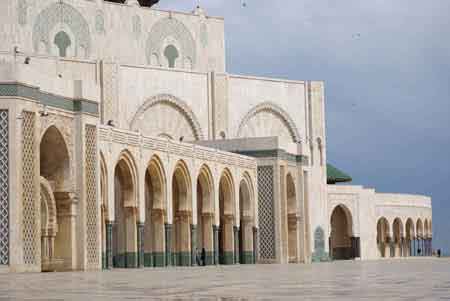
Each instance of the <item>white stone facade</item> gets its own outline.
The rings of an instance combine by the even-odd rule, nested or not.
[[[205,264],[310,262],[329,259],[335,245],[336,252],[366,259],[383,257],[387,248],[394,255],[412,255],[405,242],[419,238],[428,243],[432,233],[431,200],[427,197],[378,194],[371,190],[355,187],[327,185],[324,83],[319,81],[295,81],[226,74],[225,57],[224,19],[207,16],[199,7],[192,13],[169,12],[140,7],[136,0],[118,4],[101,0],[7,0],[0,2],[0,157],[3,175],[0,184],[0,268],[12,271],[87,270],[113,266],[130,267],[195,264],[199,256]],[[337,205],[350,230],[336,240],[332,217]],[[377,227],[384,231],[377,240]],[[341,219],[335,224],[342,229]],[[363,217],[370,221],[360,223]]]

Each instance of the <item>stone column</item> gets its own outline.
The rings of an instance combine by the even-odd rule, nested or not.
[[[224,264],[229,265],[234,263],[234,245],[233,222],[233,215],[225,215],[222,220],[223,223],[220,228],[221,232],[222,246],[223,247],[222,254],[220,254],[221,258],[221,263]]]
[[[77,266],[77,254],[78,248],[77,244],[78,242],[76,233],[77,229],[76,225],[78,201],[74,193],[66,192],[55,192],[54,195],[56,201],[57,207],[58,231],[55,241],[55,250],[60,253],[55,254],[55,257],[63,259],[64,262],[62,270],[76,270]]]
[[[240,259],[239,253],[240,255],[239,243],[240,229],[238,226],[234,226],[233,228],[234,236],[234,264],[236,264],[240,263]]]
[[[243,217],[241,220],[241,226],[240,230],[243,235],[243,240],[239,242],[241,243],[240,248],[242,249],[242,253],[240,255],[240,263],[243,264],[253,264],[254,262],[254,256],[253,251],[254,245],[253,240],[253,236],[252,219],[248,217]]]
[[[107,221],[106,224],[106,269],[109,269],[113,267],[113,254],[112,250],[113,246],[113,222],[109,221]]]
[[[384,252],[385,256],[383,257],[387,258],[390,258],[391,256],[391,238],[388,236],[386,236],[385,243],[385,248]]]
[[[214,249],[214,264],[217,265],[219,264],[219,226],[215,225],[213,225],[213,231]]]
[[[259,240],[258,237],[258,229],[257,227],[253,227],[253,259],[255,264],[257,263],[259,258],[258,253]]]
[[[430,237],[430,242],[431,256],[433,255],[433,250],[432,237]]]
[[[180,244],[180,248],[178,256],[179,260],[178,265],[183,266],[191,266],[191,251],[190,249],[191,245],[190,236],[191,232],[189,219],[190,215],[190,211],[179,211],[179,224],[178,222],[179,227],[177,230],[177,232],[179,228],[180,233],[175,233],[178,237]]]
[[[167,224],[166,222],[165,227],[165,262],[166,266],[168,266],[172,265],[172,263],[171,256],[172,258],[171,252],[172,226],[172,224]]]
[[[191,235],[191,265],[193,266],[197,265],[197,225],[191,224],[190,231],[191,229],[190,237]]]
[[[215,248],[214,237],[213,228],[214,214],[212,213],[204,213],[203,216],[203,229],[200,230],[201,231],[203,230],[203,245],[205,249],[206,254],[205,261],[204,265],[214,265],[215,259],[214,261],[215,256],[214,254]]]
[[[138,222],[137,225],[137,267],[139,268],[143,268],[144,266],[144,240],[143,242],[144,234],[144,223]]]

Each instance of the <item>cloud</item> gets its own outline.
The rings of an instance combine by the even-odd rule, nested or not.
[[[328,158],[338,166],[352,175],[356,183],[374,187],[381,191],[408,192],[430,194],[433,198],[435,236],[438,246],[450,249],[450,242],[445,238],[450,230],[448,218],[450,194],[447,187],[450,182],[450,73],[450,0],[421,1],[415,0],[373,0],[369,1],[353,0],[294,0],[288,1],[246,0],[247,7],[243,8],[240,0],[214,1],[161,0],[159,7],[168,9],[190,11],[199,1],[209,15],[225,16],[227,49],[227,68],[229,72],[297,79],[325,79],[326,87],[327,138]]]

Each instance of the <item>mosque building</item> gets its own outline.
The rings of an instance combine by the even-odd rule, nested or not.
[[[159,1],[49,0],[1,0],[0,6],[0,271],[19,272],[90,270],[197,265],[199,252],[205,264],[306,263],[344,259],[371,260],[392,257],[431,256],[432,234],[431,200],[428,196],[378,193],[373,189],[336,183],[351,181],[350,177],[327,162],[327,151],[324,82],[318,81],[277,79],[231,74],[226,72],[224,18],[207,15],[199,6],[189,13],[158,10],[151,6]]]

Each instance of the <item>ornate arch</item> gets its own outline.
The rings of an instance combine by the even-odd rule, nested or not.
[[[161,55],[163,44],[167,38],[172,38],[176,40],[177,44],[181,49],[179,49],[181,54],[181,61],[184,67],[184,62],[188,60],[191,62],[191,67],[195,69],[196,59],[196,45],[193,37],[189,29],[180,21],[172,17],[164,18],[156,22],[151,29],[146,42],[146,55],[148,64],[151,63],[152,54],[158,54],[160,58],[164,56]]]
[[[244,117],[241,121],[237,133],[237,137],[241,137],[243,129],[252,117],[261,112],[271,112],[280,119],[287,128],[292,138],[293,142],[300,142],[301,138],[298,130],[293,120],[286,111],[277,105],[271,102],[264,102],[257,105],[250,110]]]
[[[48,212],[48,222],[46,231],[47,230],[52,230],[55,235],[58,230],[57,217],[57,211],[56,202],[54,196],[53,191],[50,184],[47,179],[41,176],[40,179],[40,193],[41,199],[44,199],[46,203]]]
[[[203,164],[200,169],[197,176],[197,180],[200,181],[201,188],[207,190],[206,193],[208,197],[208,202],[207,206],[206,206],[204,202],[202,206],[207,207],[208,210],[203,212],[215,213],[214,212],[215,208],[214,197],[214,178],[213,178],[211,170],[207,164]],[[205,202],[205,199],[202,201]]]
[[[154,194],[157,193],[156,198],[157,202],[155,202],[155,195],[153,195],[153,206],[151,210],[155,209],[159,209],[163,210],[165,215],[168,206],[167,203],[167,193],[166,189],[167,185],[167,178],[166,173],[163,162],[158,155],[154,154],[151,158],[147,165],[147,171],[150,177],[151,184],[153,189],[155,189]]]
[[[90,32],[88,23],[80,12],[72,6],[66,3],[58,2],[50,5],[41,11],[37,17],[33,27],[33,47],[36,53],[38,52],[40,43],[45,43],[47,53],[49,53],[53,42],[53,37],[50,37],[50,35],[57,24],[63,24],[69,27],[75,38],[74,44],[75,46],[74,52],[75,56],[78,56],[79,47],[85,48],[85,58],[88,58],[91,48],[91,43]]]
[[[131,195],[126,201],[128,202],[125,207],[132,207],[139,208],[138,201],[138,188],[137,167],[136,162],[131,152],[127,150],[123,150],[120,154],[114,166],[114,176],[118,168],[121,168],[120,164],[123,163],[126,168],[125,172],[129,172],[131,179],[122,179],[128,181],[124,184],[130,187],[127,189],[131,189]]]
[[[130,123],[130,130],[137,130],[136,127],[138,123],[140,117],[150,108],[158,104],[165,103],[170,105],[176,108],[186,118],[192,129],[196,140],[203,140],[204,136],[201,128],[200,123],[194,113],[186,103],[180,99],[172,95],[168,94],[160,94],[147,99],[139,108],[136,112]]]
[[[251,177],[248,172],[244,172],[242,175],[241,180],[239,185],[239,189],[241,189],[241,185],[245,185],[245,187],[248,191],[248,204],[249,206],[248,211],[244,211],[243,213],[244,217],[249,217],[253,218],[255,215],[254,211],[255,207],[255,199],[253,183],[252,182]],[[240,207],[240,211],[243,211],[243,208]],[[241,197],[241,195],[238,196]]]

